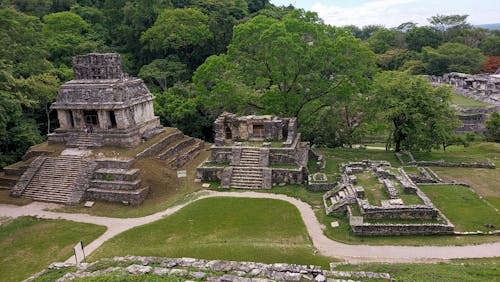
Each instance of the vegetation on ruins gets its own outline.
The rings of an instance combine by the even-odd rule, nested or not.
[[[493,112],[491,115],[490,119],[485,122],[486,132],[486,136],[488,140],[496,142],[500,142],[500,114],[497,112]]]
[[[70,68],[72,55],[92,52],[118,52],[122,54],[125,71],[133,76],[138,75],[144,79],[155,96],[155,107],[164,125],[177,127],[187,134],[212,140],[212,120],[225,110],[241,114],[271,114],[299,117],[303,138],[317,144],[329,146],[345,146],[374,137],[378,140],[387,133],[387,126],[366,122],[369,113],[365,98],[370,92],[372,79],[378,70],[399,70],[417,74],[438,74],[449,71],[477,72],[488,56],[499,56],[500,32],[473,27],[467,23],[467,15],[438,15],[431,18],[427,27],[408,22],[394,28],[371,25],[360,28],[355,26],[334,27],[323,24],[316,14],[289,7],[277,7],[264,0],[226,1],[166,1],[162,0],[102,1],[26,1],[0,0],[0,7],[0,125],[0,167],[15,162],[30,146],[40,142],[46,134],[58,127],[55,111],[49,109],[59,86],[73,77]]]

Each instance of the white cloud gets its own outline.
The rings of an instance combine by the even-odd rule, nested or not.
[[[334,4],[332,0],[313,3],[311,10],[316,12],[326,23],[337,26],[350,25],[364,26],[374,24],[383,25],[387,27],[394,27],[404,22],[412,21],[422,25],[428,24],[427,18],[439,14],[466,14],[470,15],[469,20],[472,24],[489,23],[493,23],[500,22],[500,5],[497,0],[483,0],[480,5],[469,0],[443,0],[439,1],[431,0],[372,0],[364,1],[355,6],[347,7],[342,7]]]
[[[411,21],[415,21],[423,23],[427,20],[421,14],[423,10],[406,5],[416,2],[416,0],[376,0],[378,1],[366,2],[360,6],[350,7],[341,7],[333,5],[328,5],[320,3],[314,4],[310,10],[317,12],[320,17],[327,23],[335,26],[352,25],[363,26],[373,24],[386,25],[384,26],[391,27],[396,26],[403,22]]]

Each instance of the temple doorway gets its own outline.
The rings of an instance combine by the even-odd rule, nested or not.
[[[94,110],[90,110],[88,111],[83,111],[84,118],[85,122],[86,125],[97,126],[99,125],[98,113]]]
[[[265,135],[264,132],[264,125],[260,124],[261,125],[254,124],[253,127],[253,137],[256,138],[263,139]]]

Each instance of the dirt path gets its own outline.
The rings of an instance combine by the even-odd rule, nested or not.
[[[322,231],[322,226],[317,219],[311,206],[297,199],[285,195],[254,192],[228,192],[202,191],[197,198],[185,203],[145,217],[124,219],[93,216],[86,214],[74,214],[44,211],[44,209],[54,207],[54,204],[35,202],[25,206],[0,205],[0,216],[16,217],[23,216],[37,216],[41,218],[57,218],[106,226],[106,232],[84,248],[87,255],[91,253],[109,239],[126,230],[157,220],[174,213],[191,203],[200,199],[212,197],[231,197],[264,198],[283,200],[295,205],[299,210],[315,248],[323,255],[344,259],[349,262],[371,261],[388,262],[425,262],[458,258],[470,258],[493,257],[500,256],[500,242],[477,245],[459,246],[423,246],[419,247],[409,246],[386,246],[348,245],[334,241],[326,237]],[[72,257],[68,261],[73,261]]]

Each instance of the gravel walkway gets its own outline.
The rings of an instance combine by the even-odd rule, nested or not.
[[[113,218],[93,216],[86,214],[76,214],[44,211],[58,205],[46,203],[34,202],[26,206],[0,205],[0,217],[5,216],[15,218],[21,216],[36,216],[41,218],[64,219],[79,222],[91,223],[106,226],[107,230],[104,234],[85,247],[85,253],[88,255],[100,246],[107,240],[126,230],[157,220],[174,213],[196,200],[212,197],[229,197],[266,198],[284,200],[296,206],[299,210],[314,245],[321,255],[329,256],[344,259],[349,262],[366,262],[370,261],[387,262],[425,262],[458,258],[469,258],[496,257],[500,255],[500,242],[477,245],[459,246],[423,246],[419,247],[405,246],[386,246],[348,245],[334,241],[323,235],[322,226],[317,219],[310,205],[299,200],[285,195],[254,192],[229,192],[201,191],[197,198],[185,203],[148,216],[137,218]],[[74,259],[70,258],[68,262]]]

